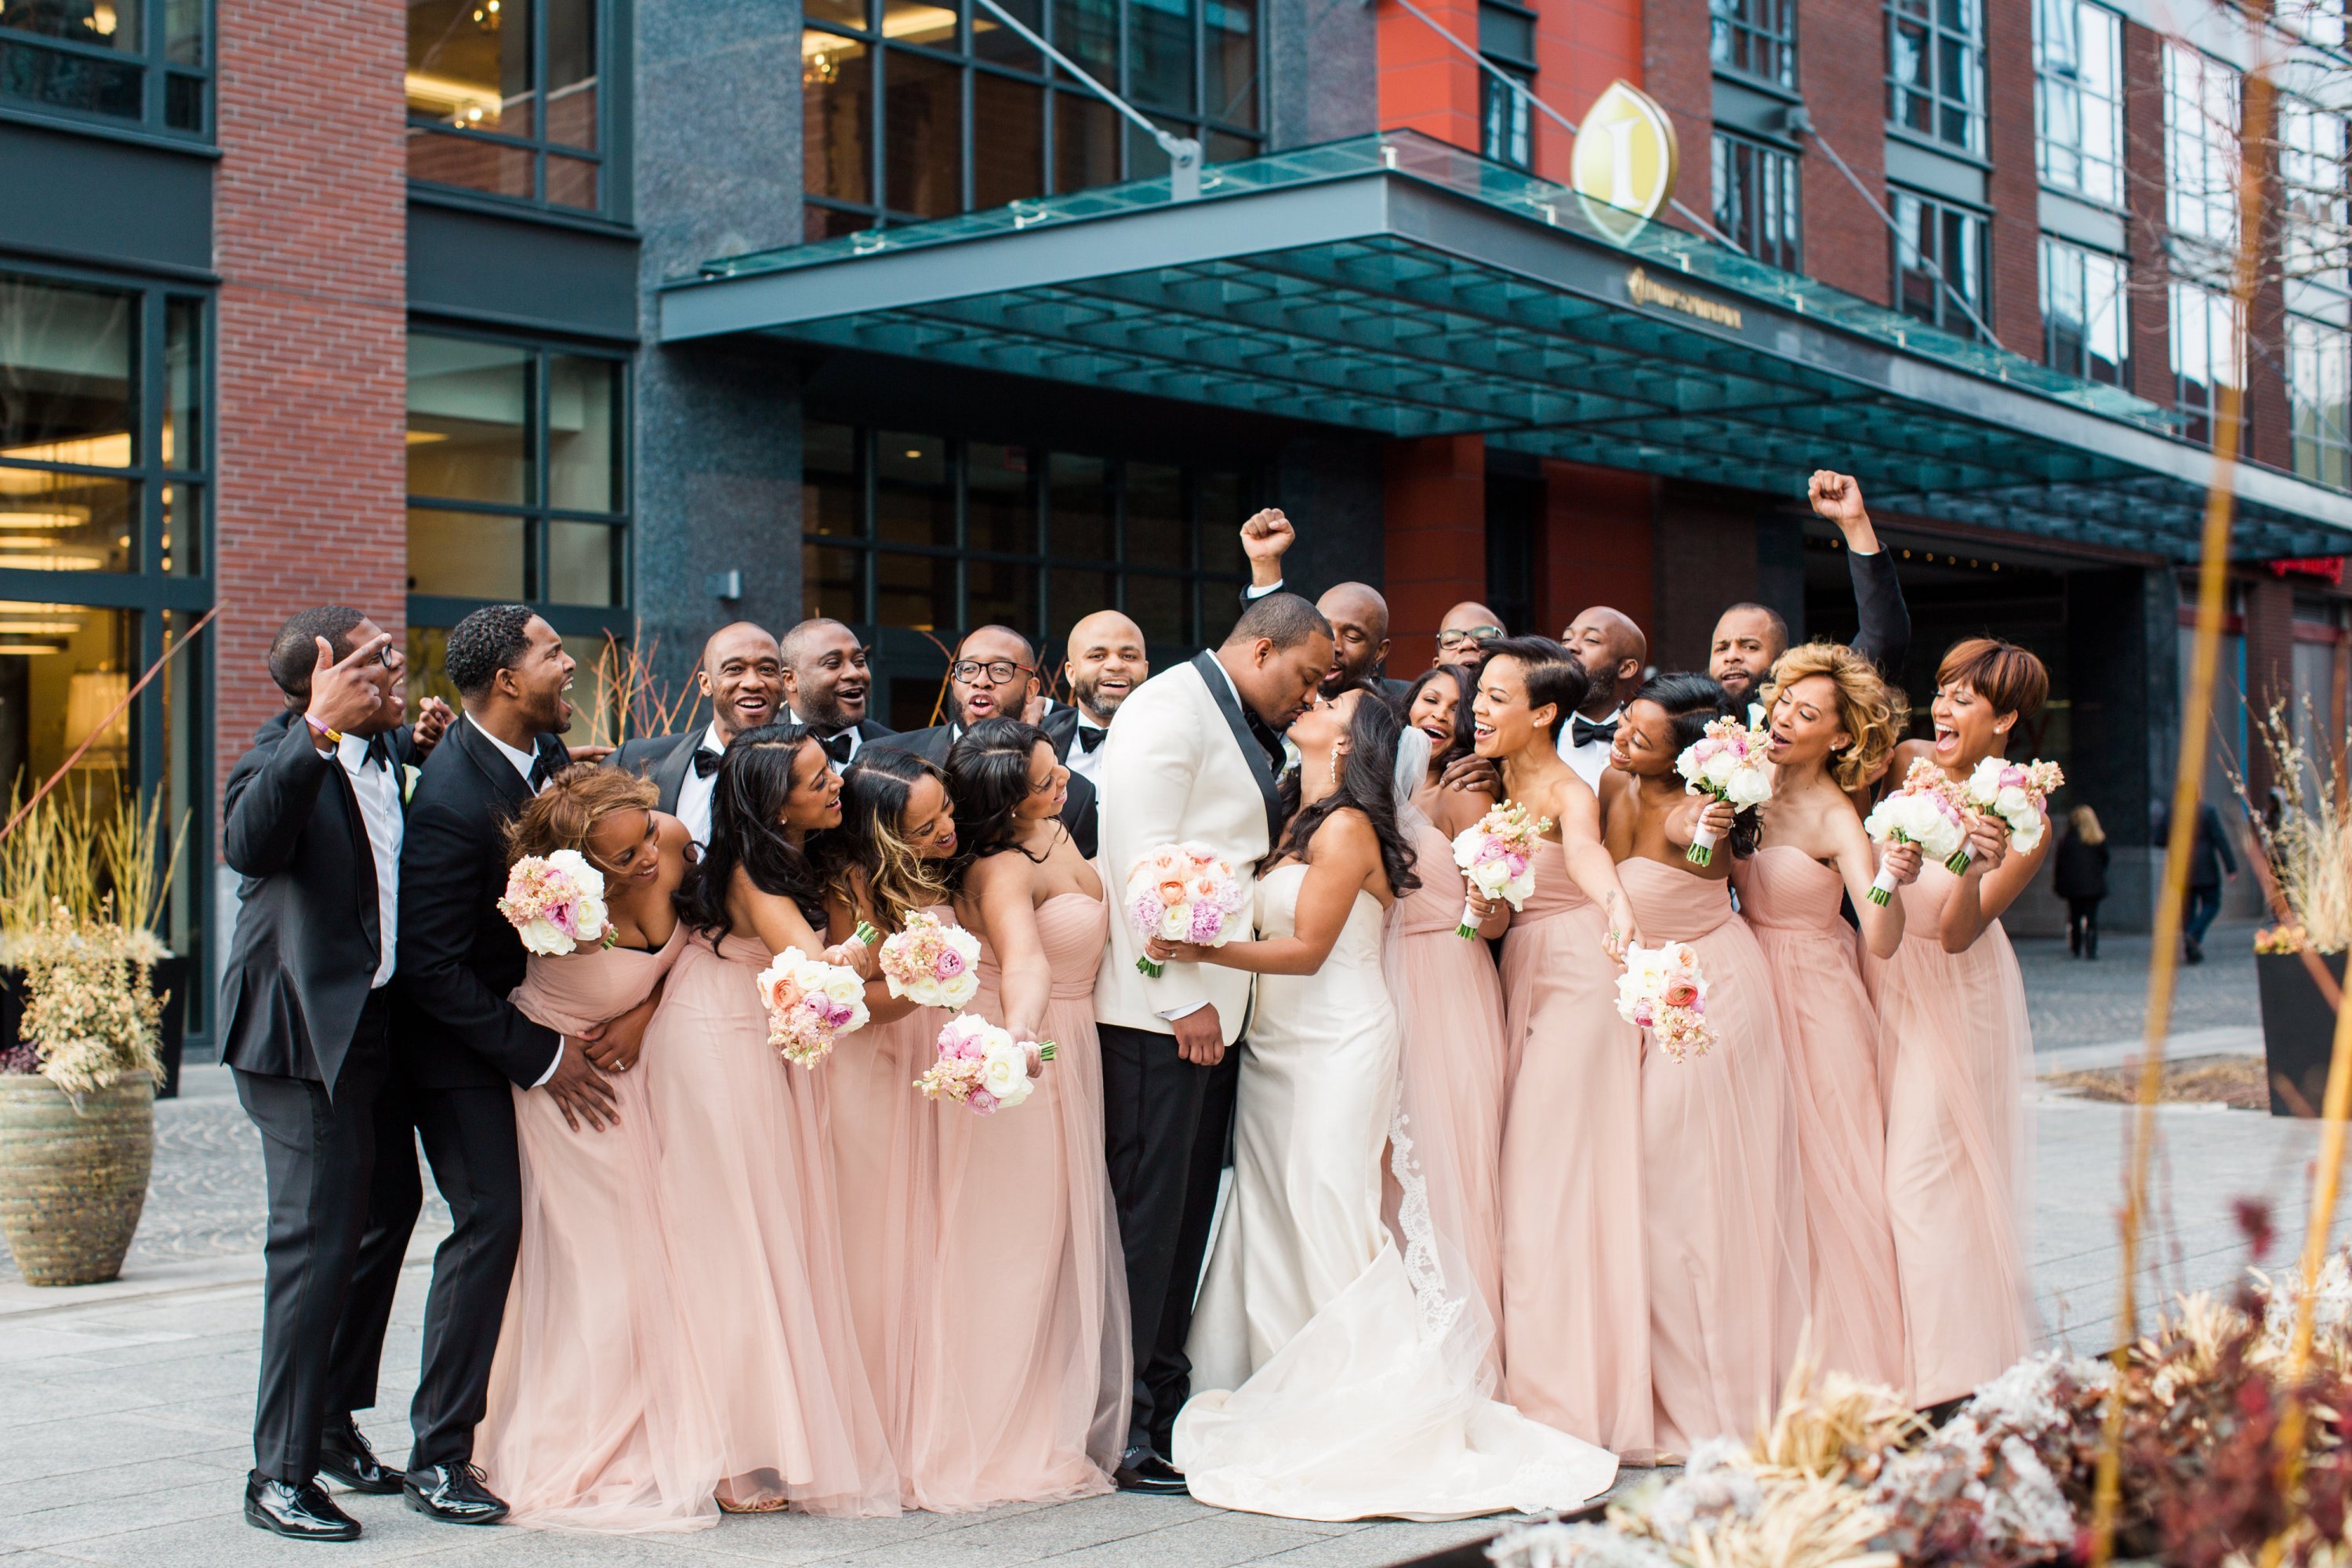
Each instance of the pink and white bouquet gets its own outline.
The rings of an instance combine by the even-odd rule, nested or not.
[[[892,997],[909,998],[921,1006],[959,1009],[970,1002],[977,991],[979,981],[976,966],[982,944],[974,935],[928,912],[919,911],[908,916],[906,927],[882,942],[877,957],[880,971]]]
[[[769,1042],[787,1063],[812,1068],[830,1053],[839,1037],[866,1026],[869,1016],[864,999],[865,980],[852,968],[808,957],[795,947],[779,952],[756,981],[770,1015]]]
[[[937,1058],[913,1086],[928,1098],[955,1100],[982,1117],[1023,1103],[1034,1089],[1030,1069],[1033,1051],[1039,1061],[1052,1062],[1056,1052],[1053,1041],[1029,1043],[1015,1040],[1009,1031],[973,1015],[960,1013],[942,1027],[937,1038]]]
[[[1617,1009],[1622,1017],[1645,1030],[1668,1057],[1676,1061],[1706,1052],[1714,1039],[1706,1019],[1706,986],[1695,949],[1686,942],[1670,942],[1654,948],[1633,947],[1626,952],[1624,971],[1618,979]]]
[[[1700,739],[1683,751],[1675,761],[1676,771],[1686,780],[1687,793],[1709,795],[1731,805],[1736,811],[1750,810],[1770,797],[1773,771],[1768,759],[1769,731],[1760,726],[1752,727],[1731,716],[1710,721]],[[1686,852],[1686,859],[1695,865],[1708,866],[1718,835],[1701,826]]]
[[[1961,788],[1962,804],[1979,816],[1996,817],[2009,828],[2009,847],[2014,853],[2031,853],[2039,844],[2047,825],[2042,807],[2049,795],[2063,784],[2063,773],[2057,764],[2038,760],[2023,765],[2002,758],[1988,757],[1980,761]],[[1946,864],[1955,874],[1964,870],[1971,855],[1964,845]]]
[[[542,955],[569,954],[582,945],[610,946],[618,935],[605,905],[604,876],[577,851],[563,848],[545,857],[527,856],[517,860],[510,868],[505,893],[497,902],[500,913],[515,927],[527,952]]]
[[[1487,900],[1502,900],[1517,911],[1535,889],[1533,861],[1541,835],[1551,827],[1551,819],[1533,817],[1525,805],[1506,800],[1491,808],[1479,821],[1455,837],[1452,845],[1454,862],[1478,894]],[[1480,921],[1467,900],[1455,933],[1464,940],[1475,937]]]
[[[1146,855],[1133,868],[1125,887],[1127,918],[1138,937],[1210,947],[1222,945],[1232,935],[1232,925],[1247,900],[1247,889],[1226,862],[1198,843],[1165,845]],[[1138,956],[1136,968],[1148,977],[1160,977],[1164,966],[1145,956]]]
[[[1935,763],[1924,757],[1914,760],[1901,786],[1882,798],[1864,821],[1867,836],[1877,844],[1916,844],[1927,856],[1941,860],[1958,854],[1965,867],[1965,845],[1968,827],[1956,788]],[[1866,895],[1874,905],[1886,906],[1896,885],[1893,872],[1882,867]]]

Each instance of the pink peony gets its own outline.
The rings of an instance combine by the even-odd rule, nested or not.
[[[975,1087],[971,1091],[965,1102],[968,1108],[976,1113],[983,1116],[992,1114],[998,1105],[998,1099],[987,1089]]]
[[[933,966],[935,975],[940,980],[951,980],[963,973],[967,966],[963,955],[952,947],[943,945],[937,955]]]
[[[1688,980],[1671,982],[1665,988],[1664,999],[1668,1006],[1685,1007],[1692,1005],[1696,1001],[1698,994],[1696,986]]]

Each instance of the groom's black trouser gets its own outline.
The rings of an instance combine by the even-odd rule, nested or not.
[[[1099,1028],[1105,1092],[1106,1152],[1126,1262],[1135,1376],[1129,1445],[1165,1448],[1176,1415],[1187,1395],[1190,1367],[1183,1352],[1214,1208],[1233,1108],[1239,1047],[1229,1049],[1219,1068],[1204,1068],[1183,1061],[1171,1035],[1106,1024]]]

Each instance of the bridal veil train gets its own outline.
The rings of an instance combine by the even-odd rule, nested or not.
[[[1384,979],[1382,909],[1371,893],[1360,891],[1329,957],[1315,974],[1261,976],[1238,1090],[1234,1178],[1187,1346],[1197,1393],[1177,1418],[1174,1458],[1196,1500],[1230,1509],[1326,1521],[1382,1516],[1429,1521],[1572,1507],[1607,1489],[1616,1474],[1615,1457],[1496,1403],[1486,1351],[1494,1330],[1471,1282],[1434,1228],[1409,1107],[1402,1104],[1398,1012]],[[1260,878],[1257,925],[1264,935],[1290,935],[1306,865],[1292,862]],[[1401,817],[1425,773],[1427,739],[1405,729],[1394,773]],[[1381,1222],[1382,1148],[1403,1191],[1398,1238]]]

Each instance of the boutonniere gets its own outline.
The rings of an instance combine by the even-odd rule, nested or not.
[[[421,775],[421,770],[414,764],[402,764],[402,788],[401,798],[404,805],[410,802]]]

